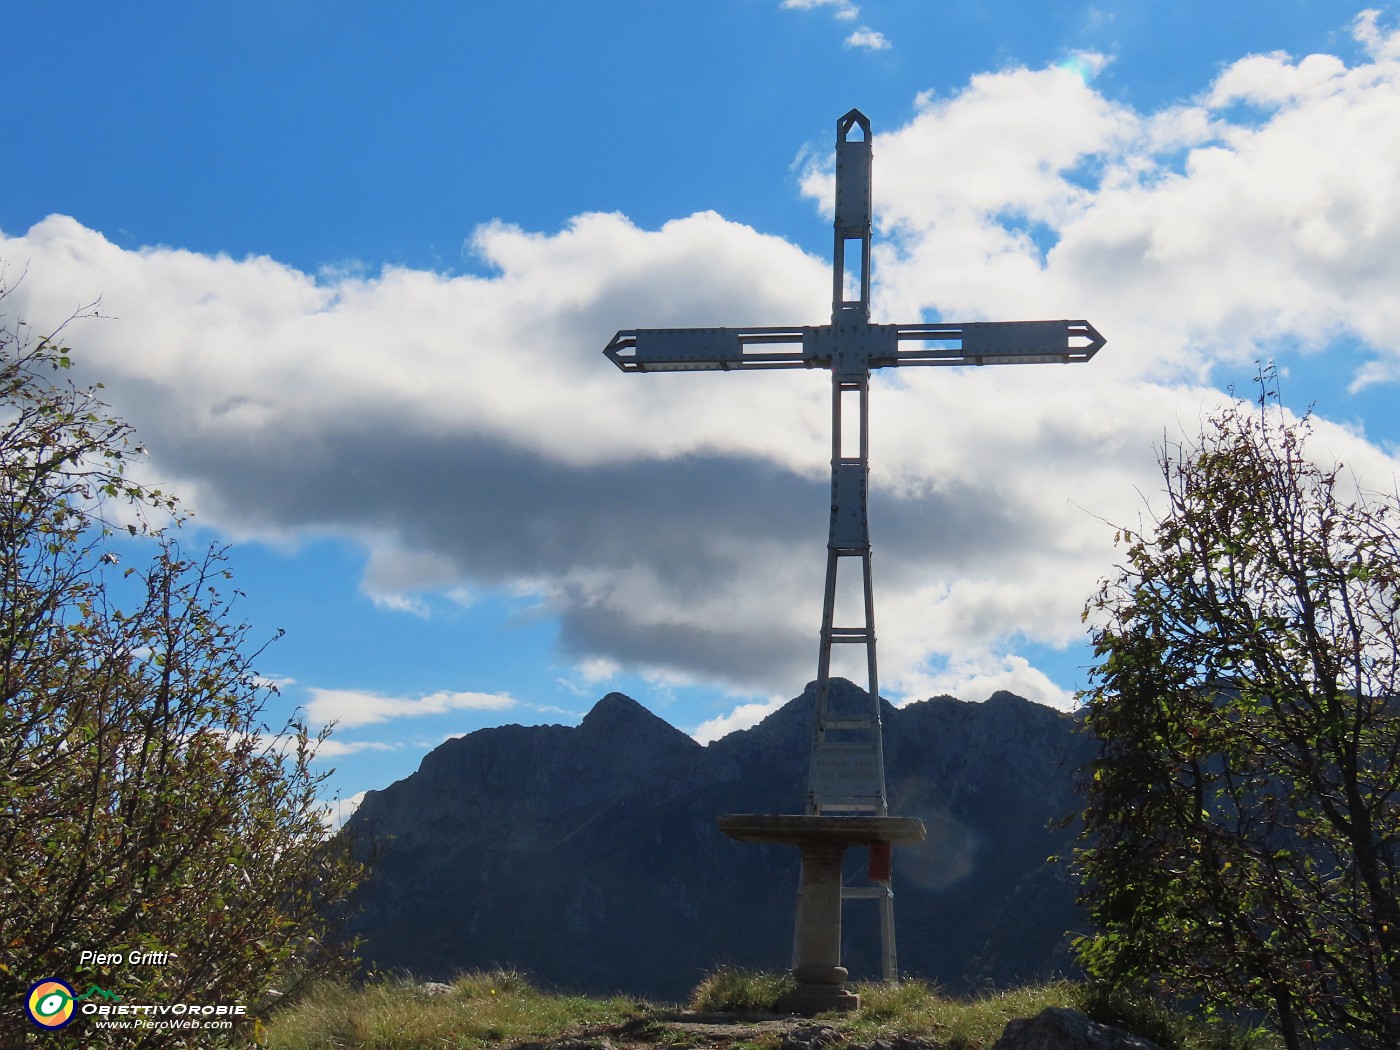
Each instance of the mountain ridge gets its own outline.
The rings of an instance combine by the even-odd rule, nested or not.
[[[726,812],[801,812],[815,692],[812,686],[755,725],[702,746],[628,696],[609,692],[575,726],[498,726],[449,740],[425,757],[416,773],[366,797],[346,828],[364,854],[378,853],[350,929],[364,938],[361,955],[370,965],[434,977],[491,966],[517,968],[561,988],[678,999],[706,972],[723,963],[778,971],[787,967],[798,869],[796,850],[737,843],[720,834],[714,820]],[[1074,813],[1073,771],[1088,758],[1087,740],[1072,717],[1006,692],[978,705],[941,696],[895,708],[882,700],[891,813],[921,817],[930,831],[926,844],[895,851],[895,890],[901,969],[954,990],[1047,977],[1069,968],[1067,932],[1079,923],[1069,874],[1044,859],[1066,848],[1073,832],[1049,824]],[[852,901],[847,904],[844,955],[857,977],[879,972],[874,906]],[[838,703],[859,703],[862,692],[838,679],[832,685]],[[851,850],[849,880],[864,864],[862,851]]]

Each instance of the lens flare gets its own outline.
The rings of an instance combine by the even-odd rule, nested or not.
[[[1076,52],[1065,57],[1057,63],[1055,68],[1069,72],[1076,76],[1080,81],[1086,85],[1093,81],[1102,68],[1104,61],[1102,57],[1095,54]]]

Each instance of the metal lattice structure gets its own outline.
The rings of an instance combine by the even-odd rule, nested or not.
[[[623,372],[720,371],[791,368],[828,368],[832,376],[832,453],[831,510],[817,680],[817,692],[805,811],[810,816],[888,817],[882,741],[868,509],[868,403],[871,370],[885,367],[1087,362],[1106,342],[1085,320],[1009,322],[874,324],[870,321],[872,202],[872,144],[868,118],[854,108],[837,121],[832,319],[829,325],[790,327],[648,329],[618,331],[604,352]],[[843,897],[875,897],[880,903],[883,967],[886,980],[896,980],[897,970],[888,843],[871,842],[871,884],[843,887]],[[833,710],[831,684],[832,651],[835,646],[864,646],[867,705],[860,713]],[[859,559],[862,599],[859,623],[836,624],[838,576],[844,561]]]

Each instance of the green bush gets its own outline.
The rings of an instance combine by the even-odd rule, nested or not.
[[[759,1013],[771,1011],[780,997],[795,987],[795,983],[788,974],[778,975],[753,971],[740,968],[722,967],[705,977],[693,992],[689,1004],[692,1009],[703,1012]]]
[[[309,769],[318,741],[297,721],[265,721],[272,689],[253,667],[261,651],[234,616],[222,549],[186,554],[176,539],[181,519],[173,499],[132,480],[126,466],[143,453],[127,425],[109,415],[95,388],[72,383],[69,352],[52,341],[0,326],[0,1032],[30,1031],[23,1012],[29,985],[49,977],[68,981],[79,999],[94,986],[131,1004],[230,1004],[254,1010],[270,990],[326,968],[334,958],[327,915],[355,884],[357,873],[340,844],[326,840],[317,788],[324,776]],[[217,1037],[174,1030],[106,1031],[80,1015],[68,1027],[43,1035],[46,1046],[131,1046],[213,1045]],[[83,950],[109,957],[83,964]]]

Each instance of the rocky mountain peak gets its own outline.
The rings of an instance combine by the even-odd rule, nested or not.
[[[578,726],[502,726],[446,742],[425,758],[418,773],[367,797],[346,830],[374,865],[359,894],[350,932],[363,935],[362,957],[382,970],[400,968],[431,977],[474,968],[518,968],[562,987],[672,998],[681,996],[719,962],[780,971],[789,957],[797,852],[733,842],[716,828],[721,814],[795,812],[802,804],[815,694],[810,688],[759,724],[704,747],[630,697],[614,691],[597,702]],[[1073,883],[1045,857],[1067,853],[1072,833],[1051,822],[1073,811],[1073,772],[1084,760],[1082,736],[1072,718],[1028,702],[1000,695],[987,705],[937,700],[884,709],[887,781],[897,814],[921,818],[930,832],[925,844],[901,849],[897,861],[902,969],[954,988],[1042,979],[1067,966],[1067,932],[1076,924]],[[879,971],[878,931],[868,912],[853,906],[843,959],[862,977]],[[854,684],[833,681],[833,708],[860,710],[866,697]]]
[[[596,703],[581,721],[577,731],[578,745],[613,754],[626,753],[636,761],[645,763],[649,753],[655,755],[700,749],[701,745],[633,699],[619,692],[610,692]]]
[[[613,691],[609,693],[596,702],[582,720],[579,728],[590,733],[623,731],[640,727],[658,728],[663,727],[671,733],[680,733],[638,702],[625,694]]]

